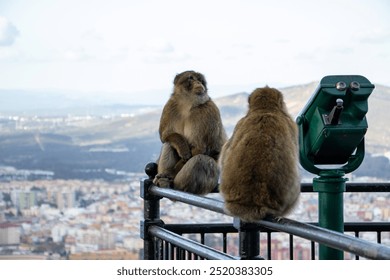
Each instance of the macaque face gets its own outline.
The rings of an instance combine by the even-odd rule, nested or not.
[[[186,71],[180,74],[179,74],[175,77],[174,84],[175,88],[180,90],[175,90],[175,92],[182,92],[186,93],[190,95],[202,96],[207,95],[207,84],[204,76],[200,73],[193,71]]]

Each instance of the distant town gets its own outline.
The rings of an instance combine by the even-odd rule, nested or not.
[[[140,237],[139,223],[143,216],[142,200],[139,196],[140,181],[145,175],[137,173],[131,181],[125,182],[86,181],[76,180],[47,180],[0,182],[0,259],[139,259],[142,252],[143,241]],[[390,194],[345,193],[345,221],[390,221]],[[200,222],[232,222],[231,218],[219,214],[163,199],[161,203],[161,217],[166,223],[173,222],[193,223]],[[299,205],[291,217],[301,221],[317,221],[317,195],[313,193],[303,193]],[[287,236],[275,235],[272,242],[276,245],[273,259],[283,259],[288,258]],[[310,258],[310,242],[295,241],[297,258]],[[234,253],[237,249],[237,240],[233,238],[228,244],[228,250]],[[382,243],[390,245],[390,233],[382,233]],[[207,242],[213,246],[218,246],[217,237],[211,236]],[[361,237],[376,242],[376,234]]]

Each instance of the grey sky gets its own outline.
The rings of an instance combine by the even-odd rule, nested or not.
[[[148,94],[153,91],[171,91],[174,74],[184,70],[193,69],[204,73],[208,79],[210,94],[215,96],[230,94],[240,89],[248,91],[257,86],[269,85],[278,87],[311,82],[330,74],[362,74],[375,83],[390,85],[390,1],[373,0],[347,1],[341,0],[297,1],[213,0],[184,1],[174,0],[155,1],[97,0],[42,0],[38,1],[22,0],[1,0],[0,5],[0,89],[49,89],[70,90],[86,95],[95,93],[132,96],[134,102],[147,102],[157,97]]]

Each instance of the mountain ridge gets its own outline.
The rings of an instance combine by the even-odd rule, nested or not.
[[[137,111],[126,112],[126,106],[123,107],[125,112],[120,114],[114,114],[110,117],[95,116],[51,118],[46,116],[40,117],[10,118],[6,117],[0,118],[0,166],[12,166],[20,169],[31,170],[46,170],[53,171],[55,178],[85,178],[96,177],[110,180],[116,177],[111,174],[106,174],[106,169],[130,172],[142,172],[146,163],[157,159],[161,146],[158,133],[159,121],[163,105],[141,110],[149,106],[137,106]],[[390,100],[390,88],[385,86],[377,85],[374,91],[369,98],[369,110],[367,116],[369,127],[366,138],[367,163],[376,159],[372,155],[382,156],[390,151],[390,129],[387,123]],[[249,92],[240,92],[213,99],[221,111],[222,120],[228,134],[232,134],[235,124],[247,113]],[[284,95],[289,112],[294,119],[309,99],[318,84],[314,82],[305,85],[293,86],[280,89]]]

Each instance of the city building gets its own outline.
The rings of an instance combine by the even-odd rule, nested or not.
[[[19,245],[20,243],[20,225],[15,223],[7,222],[3,223],[0,223],[0,246],[10,246]]]

